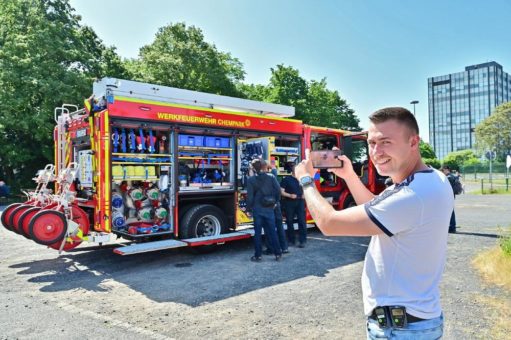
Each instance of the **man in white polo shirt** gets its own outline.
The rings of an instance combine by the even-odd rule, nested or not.
[[[376,111],[369,118],[368,140],[370,157],[380,175],[389,176],[394,183],[377,196],[370,192],[359,179],[347,157],[339,156],[343,161],[344,167],[329,170],[344,179],[358,206],[336,212],[315,188],[313,178],[315,172],[306,149],[306,158],[295,169],[296,175],[304,189],[304,196],[309,210],[317,225],[326,236],[372,236],[365,259],[362,280],[364,311],[367,317],[367,339],[439,339],[443,333],[443,317],[439,299],[439,284],[445,263],[447,240],[447,228],[453,207],[452,189],[446,177],[440,172],[425,165],[421,159],[419,145],[420,140],[418,126],[414,116],[405,108],[391,107]]]

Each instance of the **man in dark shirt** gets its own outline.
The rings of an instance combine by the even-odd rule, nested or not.
[[[262,229],[269,238],[270,245],[277,261],[281,261],[281,248],[277,239],[275,221],[275,215],[274,211],[276,203],[280,200],[280,193],[278,184],[274,177],[270,175],[265,171],[266,167],[266,162],[261,159],[256,159],[251,162],[252,167],[255,172],[255,176],[249,177],[247,181],[247,210],[253,212],[254,226],[254,241],[255,253],[250,261],[258,262],[262,260]],[[273,198],[273,204],[267,205],[267,198]]]
[[[305,204],[303,196],[303,190],[295,176],[295,164],[291,165],[292,176],[287,176],[282,179],[280,186],[281,186],[282,204],[285,212],[287,229],[287,236],[290,245],[295,245],[294,218],[297,217],[299,230],[299,248],[304,248],[305,246],[307,234],[305,216]]]
[[[451,171],[450,167],[446,165],[442,166],[441,170],[448,179],[450,184],[454,192],[454,183],[456,180],[455,176]],[[449,226],[449,230],[448,228],[449,233],[456,233],[456,220],[454,208],[450,219]],[[455,193],[454,196],[455,198]]]

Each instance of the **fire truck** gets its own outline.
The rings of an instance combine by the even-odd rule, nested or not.
[[[34,177],[36,189],[27,193],[27,202],[9,205],[1,216],[3,226],[38,243],[62,251],[70,250],[84,242],[103,244],[112,240],[112,235],[131,241],[122,243],[113,252],[124,255],[182,247],[210,248],[229,241],[249,238],[254,235],[251,215],[246,209],[246,184],[250,171],[250,162],[256,158],[264,159],[275,169],[279,178],[291,175],[290,166],[303,158],[305,149],[326,150],[338,147],[351,159],[355,170],[370,191],[377,193],[384,187],[369,159],[365,134],[308,125],[294,118],[293,107],[111,78],[104,78],[93,83],[93,93],[82,108],[68,104],[55,109],[55,164],[49,164]],[[315,180],[320,193],[337,209],[343,209],[356,204],[342,179],[325,170],[318,170]],[[313,220],[307,214],[307,223],[313,227]]]

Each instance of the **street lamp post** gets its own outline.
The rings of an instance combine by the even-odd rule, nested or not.
[[[419,103],[419,102],[418,100],[414,100],[409,103],[413,105],[413,113],[415,117],[415,105]]]

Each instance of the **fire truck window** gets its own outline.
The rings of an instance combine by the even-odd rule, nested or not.
[[[368,169],[369,165],[368,158],[368,149],[367,144],[365,140],[353,140],[352,143],[353,151],[352,162],[354,170],[361,179],[364,184],[368,184]]]

